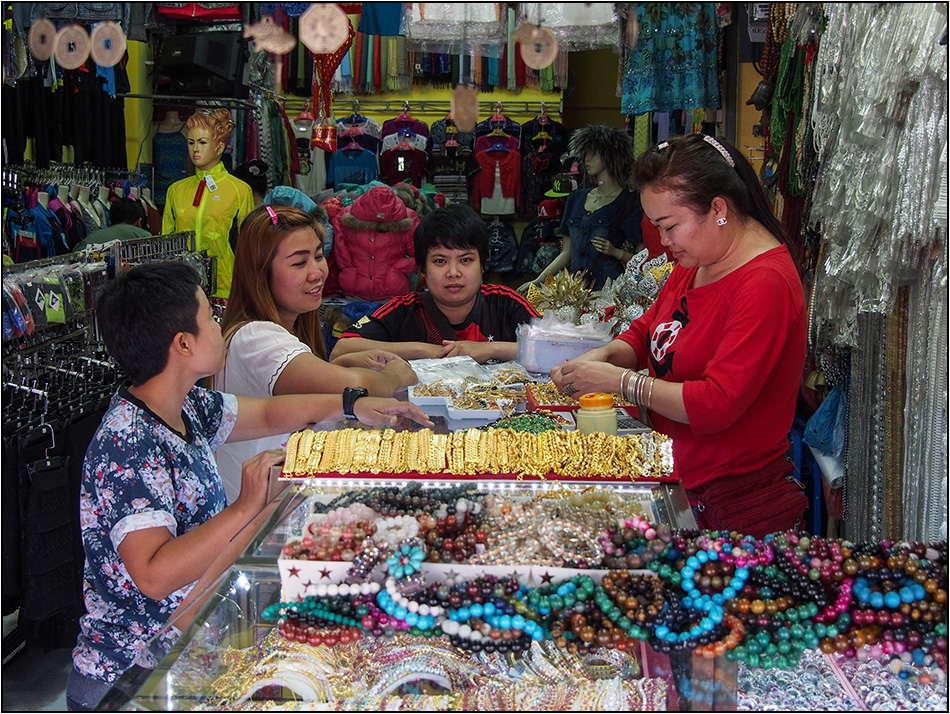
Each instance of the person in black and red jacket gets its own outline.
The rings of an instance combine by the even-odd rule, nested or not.
[[[504,286],[482,283],[482,275],[488,260],[489,240],[487,226],[472,208],[458,203],[435,210],[424,218],[414,233],[414,253],[427,289],[421,293],[411,293],[392,299],[345,331],[333,349],[332,358],[354,351],[378,348],[387,350],[407,359],[432,358],[467,355],[482,363],[492,359],[504,361],[514,360],[517,355],[516,328],[540,315],[529,302],[515,291]]]

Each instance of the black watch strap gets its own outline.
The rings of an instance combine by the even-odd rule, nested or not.
[[[358,399],[369,395],[368,389],[360,387],[346,387],[343,392],[343,409],[344,417],[348,419],[357,419],[354,410],[355,404]]]

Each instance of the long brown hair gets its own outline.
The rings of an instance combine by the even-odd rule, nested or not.
[[[242,224],[237,242],[230,294],[222,322],[222,330],[226,341],[241,327],[251,321],[268,321],[280,324],[278,312],[271,290],[271,266],[282,240],[293,231],[306,227],[312,228],[323,246],[323,228],[314,216],[297,208],[286,206],[260,206],[249,214]],[[298,315],[294,324],[294,333],[316,355],[325,361],[326,355],[319,309]],[[268,209],[278,217],[275,223]]]

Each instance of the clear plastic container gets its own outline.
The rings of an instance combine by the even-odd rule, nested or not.
[[[590,393],[579,397],[580,406],[575,415],[577,429],[583,433],[590,433],[601,432],[617,436],[618,423],[612,395],[605,393]]]

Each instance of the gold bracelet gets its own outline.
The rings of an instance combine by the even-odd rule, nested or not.
[[[650,377],[650,385],[648,394],[647,399],[646,409],[651,411],[652,399],[652,394],[654,385],[657,378]]]

